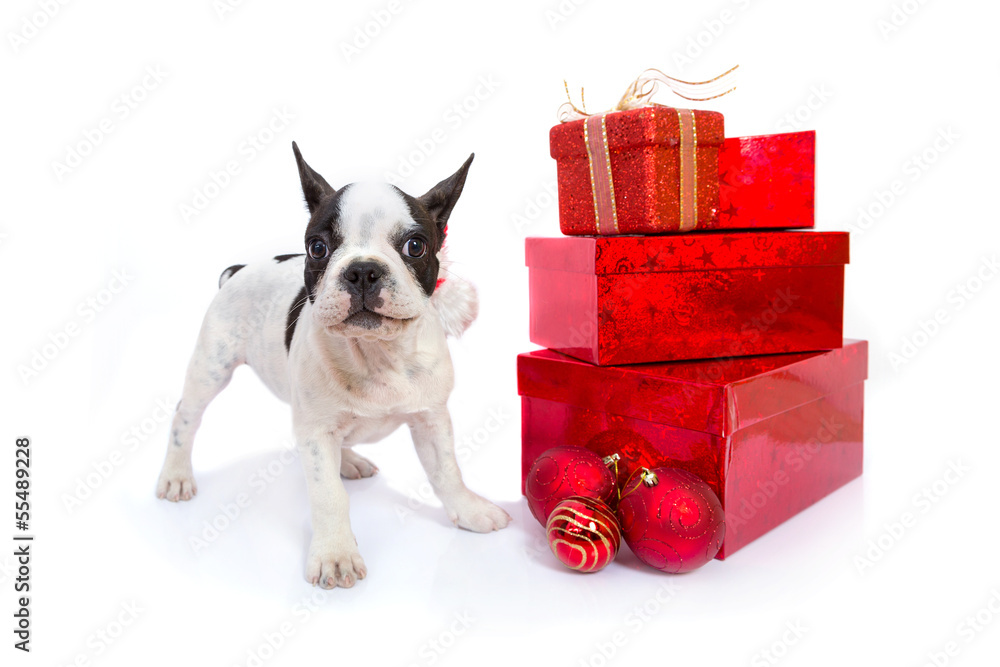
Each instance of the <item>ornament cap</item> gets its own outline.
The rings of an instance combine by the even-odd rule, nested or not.
[[[606,466],[610,466],[620,461],[622,459],[618,453],[613,453],[612,455],[606,456],[602,459]]]
[[[659,480],[655,472],[652,471],[647,468],[643,468],[641,473],[641,477],[644,484],[648,487],[653,487],[658,486]]]

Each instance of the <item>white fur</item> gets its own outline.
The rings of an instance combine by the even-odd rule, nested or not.
[[[226,278],[207,312],[187,373],[183,394],[173,421],[166,459],[157,486],[157,495],[172,501],[191,499],[197,491],[190,460],[194,436],[207,405],[227,385],[236,366],[248,363],[274,395],[291,404],[295,436],[305,470],[314,530],[306,565],[306,580],[324,587],[349,587],[368,574],[349,523],[347,493],[340,476],[355,478],[375,474],[376,466],[350,449],[350,445],[377,442],[403,424],[408,425],[421,463],[453,523],[478,533],[504,528],[511,519],[505,511],[465,488],[454,452],[454,440],[447,401],[453,386],[453,371],[445,335],[460,336],[475,318],[478,307],[474,287],[451,274],[430,299],[424,294],[389,241],[399,228],[415,225],[401,196],[386,185],[353,185],[341,197],[342,244],[332,256],[313,303],[304,303],[290,351],[284,346],[287,313],[303,283],[303,258],[251,264]],[[390,279],[380,294],[384,324],[375,330],[355,330],[342,323],[350,303],[336,277],[353,260],[375,258],[388,266]]]

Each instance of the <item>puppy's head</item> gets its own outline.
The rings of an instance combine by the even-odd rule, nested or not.
[[[311,215],[305,236],[305,284],[316,321],[330,332],[352,337],[388,340],[395,338],[426,310],[438,279],[439,257],[449,216],[463,189],[473,155],[451,176],[442,181],[421,197],[412,197],[392,185],[380,183],[358,183],[335,189],[307,164],[294,141],[293,146],[307,207]]]

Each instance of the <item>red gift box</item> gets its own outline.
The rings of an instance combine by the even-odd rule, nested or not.
[[[723,115],[717,112],[684,110],[663,106],[649,106],[630,110],[601,114],[555,126],[550,130],[550,153],[557,161],[560,226],[563,233],[571,235],[659,233],[717,226],[719,206],[719,150],[723,140]]]
[[[567,235],[651,234],[702,229],[800,228],[814,225],[814,194],[815,132],[808,132],[723,139],[723,116],[717,112],[685,110],[662,106],[653,106],[608,113],[557,125],[550,130],[550,154],[557,160],[560,230]]]
[[[743,229],[760,228],[810,228],[814,226],[815,131],[732,138],[724,140],[719,156],[720,198],[719,228]]]
[[[723,232],[657,236],[527,238],[526,247],[530,295],[530,342],[600,365],[612,365],[820,350],[838,347],[842,341],[844,266],[848,261],[848,234],[844,232]]]
[[[862,473],[863,413],[863,383],[867,376],[867,342],[846,340],[841,348],[819,353],[776,355],[617,367],[597,367],[545,349],[518,356],[518,382],[522,403],[522,484],[533,462],[544,450],[561,445],[584,446],[603,456],[618,452],[624,475],[639,467],[679,467],[703,478],[718,495],[726,516],[726,538],[717,557],[723,559]]]

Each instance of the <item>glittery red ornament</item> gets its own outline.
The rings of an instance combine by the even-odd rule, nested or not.
[[[525,484],[525,492],[532,515],[544,526],[555,505],[562,500],[574,496],[598,499],[613,507],[617,491],[615,475],[599,455],[582,447],[562,446],[547,450],[538,457],[528,474]]]
[[[599,571],[609,564],[615,557],[620,547],[621,533],[618,521],[610,507],[600,500],[582,497],[570,497],[556,504],[546,524],[546,535],[553,554],[569,568],[586,573]]]
[[[682,573],[696,569],[713,559],[721,547],[725,534],[724,514],[719,499],[707,484],[696,475],[676,468],[657,468],[651,471],[643,469],[634,473],[623,489],[617,514],[625,541],[640,560],[651,567],[669,573]]]

